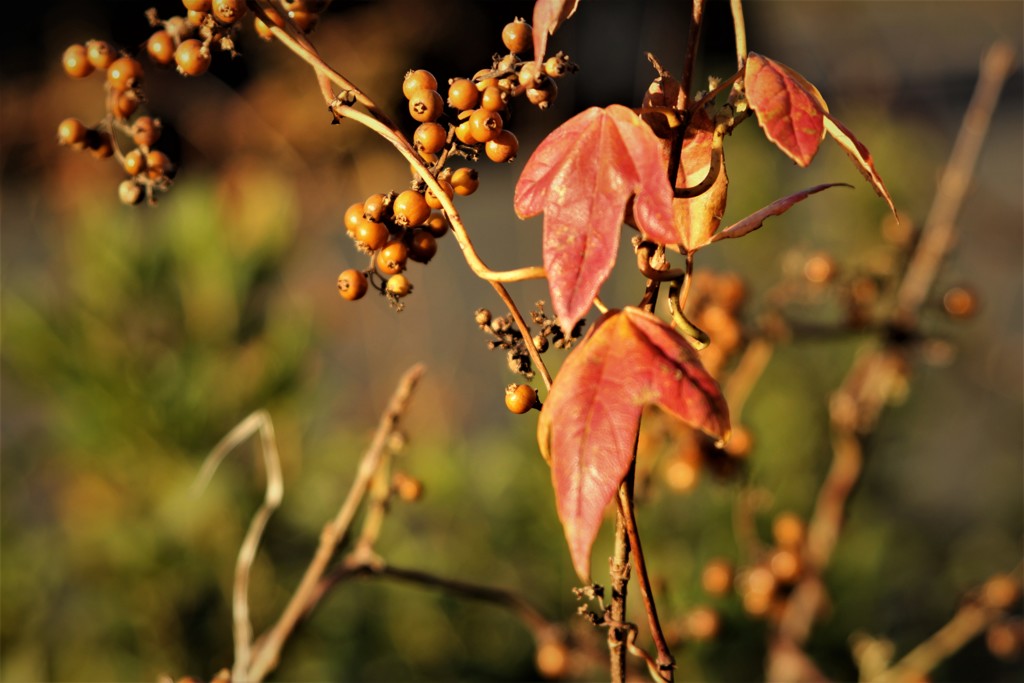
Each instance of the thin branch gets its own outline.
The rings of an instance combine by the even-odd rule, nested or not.
[[[619,489],[618,506],[632,550],[633,563],[638,579],[638,583],[648,620],[649,627],[658,653],[656,672],[660,681],[672,681],[675,662],[660,624],[637,525],[633,503],[633,485],[632,477],[628,477]]]
[[[347,579],[366,576],[395,579],[406,582],[440,589],[448,593],[501,606],[509,610],[528,627],[538,641],[555,631],[560,630],[558,625],[550,621],[533,605],[521,596],[508,590],[440,577],[420,570],[404,569],[379,563],[360,563],[342,564],[323,577],[317,587],[317,596],[322,597],[339,583]]]
[[[991,604],[980,597],[964,603],[947,623],[926,640],[914,648],[895,664],[867,680],[879,683],[891,683],[923,678],[943,661],[956,652],[991,625],[1007,616],[1005,605]],[[1021,568],[1019,564],[1008,576],[1012,576],[1019,597],[1021,586]],[[1019,604],[1019,599],[1012,601]]]
[[[233,680],[243,682],[247,680],[247,668],[251,657],[252,633],[248,598],[251,570],[263,532],[270,517],[283,498],[283,481],[272,421],[268,413],[258,409],[241,421],[214,447],[201,468],[192,489],[197,494],[204,489],[225,457],[253,434],[258,432],[266,474],[264,500],[254,514],[239,550],[236,560],[232,599],[234,654]]]
[[[745,65],[748,51],[747,46],[745,23],[741,0],[730,0],[730,5],[734,26],[737,62],[737,68],[742,71]],[[742,88],[742,80],[738,80],[737,83]]]
[[[908,327],[912,327],[917,311],[927,297],[941,263],[952,245],[956,219],[959,213],[1004,83],[1011,72],[1015,57],[1014,49],[1004,42],[998,42],[989,49],[982,60],[980,75],[947,164],[939,181],[934,200],[924,224],[918,244],[904,274],[897,296],[897,320]]]
[[[384,111],[379,108],[374,101],[353,83],[326,63],[319,55],[312,43],[302,35],[287,16],[287,12],[278,12],[286,21],[288,26],[296,35],[278,26],[267,14],[265,10],[269,3],[265,0],[248,0],[247,3],[270,30],[271,34],[291,51],[310,65],[316,73],[320,82],[321,91],[326,97],[330,89],[324,87],[323,78],[334,84],[340,89],[349,93],[378,120],[393,129],[398,129]],[[333,98],[333,94],[326,100],[330,102]]]
[[[680,90],[678,106],[679,110],[686,110],[696,62],[700,34],[702,26],[705,0],[692,0],[692,8],[687,45],[687,49],[680,81]]]
[[[316,595],[316,588],[338,546],[350,527],[357,511],[386,452],[388,442],[407,406],[413,390],[424,371],[424,366],[417,364],[406,371],[395,390],[379,423],[371,443],[361,459],[355,478],[343,503],[334,518],[323,529],[318,547],[299,584],[278,620],[261,638],[253,655],[247,680],[261,681],[277,664],[281,649],[301,617],[309,608],[310,602]]]
[[[630,573],[630,545],[622,511],[617,509],[613,555],[610,559],[611,599],[608,615],[608,646],[610,661],[610,682],[615,683],[625,683],[627,677],[626,664],[628,629],[623,626],[626,622],[626,606]],[[626,479],[631,479],[635,470],[632,467]],[[627,485],[625,481],[620,486],[620,490]]]

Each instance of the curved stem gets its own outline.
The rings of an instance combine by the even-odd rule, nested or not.
[[[673,281],[670,287],[668,298],[669,307],[673,322],[681,331],[688,336],[696,349],[701,350],[707,347],[710,343],[710,337],[703,331],[686,318],[682,310],[685,300],[685,296],[681,296],[681,286],[680,281]],[[685,282],[690,280],[686,277]]]
[[[637,257],[637,266],[640,271],[647,279],[659,282],[674,280],[678,280],[686,277],[686,272],[681,269],[676,269],[660,270],[651,265],[652,252],[654,245],[648,242],[641,242],[636,251]]]
[[[386,114],[378,107],[374,101],[344,76],[332,68],[321,58],[312,43],[299,33],[294,36],[288,31],[278,26],[266,13],[267,0],[248,0],[247,4],[260,18],[269,29],[272,35],[294,53],[313,67],[321,81],[321,90],[325,95],[323,79],[327,79],[341,89],[350,92],[360,104],[364,106],[375,118],[393,129],[398,129]],[[284,12],[285,20],[292,29],[298,31]]]
[[[690,198],[698,196],[708,191],[717,180],[721,172],[722,166],[724,137],[727,126],[723,123],[719,123],[714,130],[711,149],[711,157],[708,172],[704,179],[695,186],[683,188],[674,188],[674,198]]]
[[[452,232],[463,251],[463,255],[474,274],[483,279],[494,282],[515,282],[531,279],[542,279],[547,276],[542,266],[533,266],[504,271],[493,271],[484,264],[474,248],[459,214],[452,201],[405,138],[391,128],[346,104],[335,102],[331,107],[337,116],[351,119],[371,129],[391,144],[406,158],[428,187],[440,201],[452,227]]]

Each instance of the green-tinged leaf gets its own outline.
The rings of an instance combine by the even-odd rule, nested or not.
[[[826,114],[824,124],[827,131],[847,153],[867,180],[871,183],[877,193],[886,201],[894,216],[898,217],[895,206],[881,178],[875,168],[870,152],[844,125],[829,114]]]

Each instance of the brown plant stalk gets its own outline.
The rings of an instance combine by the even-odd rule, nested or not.
[[[832,463],[820,489],[809,524],[805,555],[809,569],[788,598],[769,650],[768,674],[775,680],[792,680],[791,671],[783,670],[781,654],[793,646],[802,647],[827,598],[819,576],[828,565],[842,529],[850,496],[860,479],[863,467],[863,438],[872,431],[904,367],[906,349],[875,339],[861,354],[832,398],[830,405],[833,449]],[[1013,64],[1013,50],[1002,43],[993,46],[984,57],[975,90],[967,109],[950,157],[939,181],[932,206],[897,290],[897,303],[886,328],[911,330],[952,243],[956,220],[1001,90]]]
[[[276,667],[282,648],[301,617],[308,612],[312,601],[319,598],[317,587],[340,543],[350,528],[353,520],[388,449],[388,441],[405,411],[415,386],[425,370],[424,366],[416,364],[403,374],[381,418],[371,443],[362,457],[354,480],[344,501],[335,516],[322,530],[318,547],[299,584],[279,618],[271,628],[258,639],[253,650],[251,663],[245,676],[234,680],[260,681]]]

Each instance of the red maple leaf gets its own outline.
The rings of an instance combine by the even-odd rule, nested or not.
[[[582,344],[565,361],[542,408],[538,426],[538,439],[542,453],[550,462],[557,508],[577,574],[585,581],[589,580],[591,549],[608,503],[612,500],[635,455],[635,442],[644,405],[655,404],[682,420],[716,438],[726,439],[730,429],[727,405],[715,380],[705,371],[693,347],[669,325],[653,315],[634,307],[607,313],[597,321]]]
[[[747,99],[767,137],[800,166],[805,168],[813,158],[826,132],[841,146],[875,190],[887,203],[894,215],[898,215],[893,202],[875,166],[869,150],[839,121],[829,113],[828,107],[818,89],[792,68],[751,51],[746,62],[744,81]]]
[[[552,298],[552,304],[560,325],[568,331],[585,315],[614,264],[627,202],[635,194],[633,213],[637,224],[650,240],[666,245],[681,242],[673,221],[672,196],[659,140],[637,114],[622,105],[611,105],[604,109],[592,107],[569,120],[545,138],[529,159],[515,188],[514,207],[521,219],[544,212],[543,256]]]

